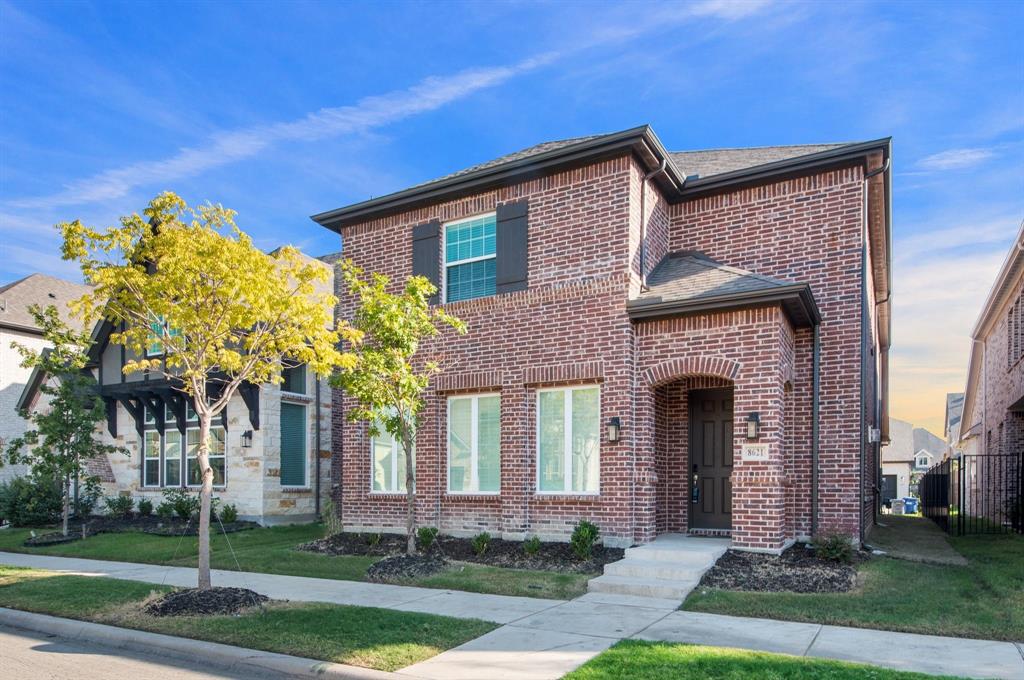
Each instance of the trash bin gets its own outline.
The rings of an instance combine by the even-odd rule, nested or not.
[[[911,497],[903,497],[904,505],[904,509],[905,513],[909,514],[913,514],[917,512],[918,504],[918,499]]]
[[[903,499],[892,499],[891,504],[892,514],[897,515],[904,515],[904,508],[905,504]]]

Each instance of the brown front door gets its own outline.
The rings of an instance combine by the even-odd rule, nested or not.
[[[689,393],[689,424],[690,504],[689,527],[695,529],[731,529],[731,490],[730,477],[733,467],[733,393],[731,388],[708,390],[694,390]]]

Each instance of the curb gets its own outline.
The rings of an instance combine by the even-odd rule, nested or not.
[[[410,676],[281,654],[248,649],[234,646],[166,635],[4,608],[0,608],[0,625],[56,636],[71,640],[89,642],[116,649],[122,649],[145,654],[153,654],[191,662],[202,661],[221,670],[250,672],[295,678],[317,678],[325,680],[380,680],[400,678],[409,680]]]

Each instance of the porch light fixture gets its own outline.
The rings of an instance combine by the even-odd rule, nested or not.
[[[759,412],[751,412],[746,419],[746,438],[749,440],[756,440],[759,436],[760,423]]]
[[[619,442],[621,422],[619,417],[611,417],[608,421],[606,426],[607,436],[607,440],[610,442]]]
[[[253,430],[247,430],[242,433],[241,438],[241,444],[243,448],[251,448],[253,441]]]

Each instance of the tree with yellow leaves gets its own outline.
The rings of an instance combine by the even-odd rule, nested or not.
[[[126,346],[136,358],[124,363],[125,373],[145,370],[164,378],[191,399],[200,424],[197,460],[201,476],[199,528],[198,588],[211,587],[209,535],[213,474],[209,461],[210,426],[243,384],[281,383],[281,362],[303,363],[322,377],[355,366],[355,355],[337,349],[342,342],[358,344],[361,333],[344,324],[333,324],[334,295],[316,289],[329,279],[325,266],[307,261],[294,247],[286,246],[269,255],[258,249],[234,223],[235,212],[214,204],[192,208],[176,195],[167,191],[153,199],[143,213],[122,217],[119,225],[102,231],[86,227],[79,221],[61,223],[63,258],[78,262],[91,291],[73,305],[76,312],[88,320],[104,318],[114,326],[110,341]],[[159,355],[148,358],[146,348],[161,347]]]

